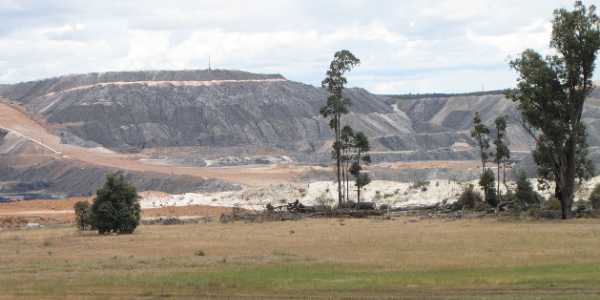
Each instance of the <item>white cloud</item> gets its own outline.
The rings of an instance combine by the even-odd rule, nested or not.
[[[5,11],[19,11],[23,9],[23,5],[20,2],[12,0],[0,0],[0,12]]]
[[[517,31],[510,34],[491,36],[493,35],[479,35],[471,30],[468,31],[466,35],[467,39],[481,45],[491,45],[501,50],[501,55],[505,57],[519,53],[528,48],[544,52],[548,52],[548,46],[552,29],[550,23],[540,19],[533,21],[530,25],[518,29]]]
[[[219,1],[108,1],[82,3],[64,0],[40,3],[0,0],[0,68],[0,83],[10,83],[75,73],[146,69],[207,69],[209,55],[213,67],[245,70],[253,72],[280,73],[289,79],[316,85],[322,80],[335,51],[348,49],[361,59],[361,65],[348,74],[349,86],[364,87],[375,93],[394,93],[463,92],[481,89],[482,83],[491,89],[515,86],[516,74],[508,69],[507,56],[515,56],[527,48],[533,48],[544,54],[548,53],[549,24],[554,8],[572,6],[572,0],[492,1],[449,0],[397,1],[245,1],[241,0]]]
[[[454,21],[461,21],[477,19],[481,18],[490,12],[489,0],[480,0],[476,1],[468,0],[446,0],[442,1],[439,1],[435,4],[424,8],[421,13],[420,16],[441,20]]]
[[[0,74],[0,79],[3,80],[9,80],[13,79],[13,74],[15,73],[16,69],[12,68],[8,69],[7,69],[5,73],[1,75]]]
[[[170,35],[168,31],[155,31],[151,32],[147,31],[134,30],[128,32],[128,39],[129,49],[127,56],[119,59],[116,64],[118,69],[129,70],[145,69],[147,68],[160,67],[159,62],[163,59],[165,51],[166,51],[170,48],[169,35]]]

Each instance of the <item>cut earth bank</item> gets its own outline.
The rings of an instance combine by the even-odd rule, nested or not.
[[[196,194],[192,193],[173,195],[166,193],[149,191],[140,193],[140,203],[143,209],[166,207],[196,205],[205,205],[225,207],[236,207],[254,210],[263,210],[268,203],[276,207],[298,200],[305,205],[335,205],[337,201],[337,184],[332,181],[319,181],[306,184],[291,183],[264,187],[248,187],[239,191]],[[449,203],[456,201],[464,189],[471,185],[483,195],[477,180],[466,182],[459,182],[448,180],[434,180],[425,182],[409,183],[390,181],[372,181],[361,193],[361,201],[373,201],[379,206],[384,204],[393,207],[416,204],[429,205],[445,201]],[[600,176],[585,182],[580,186],[575,195],[575,200],[587,199],[594,186],[600,182]],[[543,190],[537,190],[540,194],[547,198],[553,194],[554,188],[552,183]],[[356,201],[356,190],[351,181],[350,196],[350,201]],[[516,182],[507,182],[507,186],[514,192],[516,186]],[[534,187],[538,187],[537,180],[529,179]],[[500,187],[502,192],[506,194],[506,188],[502,183]]]
[[[250,187],[237,191],[209,193],[196,193],[174,194],[152,191],[139,192],[139,201],[143,210],[142,217],[179,216],[217,216],[224,212],[230,212],[233,207],[259,211],[264,209],[269,202],[276,207],[298,200],[305,205],[327,205],[334,206],[337,202],[337,185],[331,181],[320,181],[307,184],[290,183],[263,187]],[[397,207],[417,204],[430,205],[445,201],[449,203],[456,201],[461,192],[470,185],[483,194],[476,180],[468,182],[457,182],[449,180],[433,180],[424,182],[412,183],[404,183],[392,181],[374,181],[361,192],[362,201],[369,201],[376,202],[377,206],[386,205],[393,207]],[[75,202],[85,200],[91,202],[93,197],[85,198],[70,198],[51,200],[34,200],[5,203],[0,203],[0,219],[7,219],[12,217],[30,219],[34,222],[41,221],[45,223],[70,223],[74,221],[74,217],[72,208]],[[588,198],[594,186],[600,182],[600,176],[583,183],[579,188],[575,196],[576,200]],[[545,197],[549,197],[554,189],[552,185],[543,190],[537,191]],[[350,193],[350,201],[356,201],[356,190],[351,188]],[[514,191],[516,186],[515,182],[507,182],[508,187]],[[534,187],[538,186],[535,179],[529,179]],[[505,185],[501,185],[501,190],[506,191]]]

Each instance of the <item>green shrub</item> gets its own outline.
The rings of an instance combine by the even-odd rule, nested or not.
[[[503,199],[501,200],[509,202],[512,201],[518,201],[517,197],[516,196],[512,191],[508,190],[507,193],[502,196]]]
[[[423,190],[424,187],[426,192],[427,188],[426,187],[430,185],[430,182],[428,181],[426,182],[416,182],[409,188],[412,189],[419,189]]]
[[[480,201],[476,202],[474,210],[479,212],[483,212],[488,210],[492,208],[492,206],[488,203],[483,201]]]
[[[593,190],[588,199],[593,209],[600,209],[600,184],[596,184]]]
[[[331,208],[335,200],[331,198],[328,198],[324,193],[322,194],[314,200],[317,207],[318,206],[323,207],[327,206],[327,207]]]
[[[561,202],[554,196],[550,196],[550,197],[546,203],[546,210],[561,210]]]
[[[274,207],[271,203],[267,203],[269,204],[266,204],[266,207],[267,211],[274,211]]]
[[[76,217],[76,224],[77,228],[81,230],[85,230],[90,229],[91,223],[90,214],[91,206],[89,202],[85,201],[79,201],[75,203],[74,208],[75,213]]]
[[[535,211],[540,210],[540,205],[539,203],[535,203],[529,206],[527,211],[528,215],[533,216]]]
[[[97,191],[97,195],[94,199],[91,208],[91,225],[101,234],[113,232],[118,233],[132,233],[139,224],[141,209],[138,201],[136,188],[125,182],[123,175],[116,176],[115,174],[109,174],[103,187]]]
[[[591,202],[587,200],[581,199],[580,199],[576,201],[575,200],[573,204],[576,206],[580,206],[581,205],[586,206],[586,208],[592,207]]]
[[[520,176],[517,182],[516,193],[516,197],[518,201],[522,202],[527,204],[540,203],[541,198],[539,194],[534,190],[532,184],[528,179],[524,170],[520,175]]]
[[[467,187],[459,197],[458,202],[463,208],[468,209],[473,209],[478,201],[481,201],[481,196],[475,191],[474,190],[472,185],[468,187]]]
[[[495,207],[499,204],[499,200],[496,194],[494,173],[490,170],[487,170],[482,173],[480,177],[479,184],[484,190],[485,196],[485,200],[491,207]]]

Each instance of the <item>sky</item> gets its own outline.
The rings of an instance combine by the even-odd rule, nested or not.
[[[361,87],[378,94],[455,93],[511,88],[516,86],[517,73],[509,68],[508,63],[526,49],[533,49],[545,55],[554,53],[548,46],[554,9],[573,8],[574,0],[479,0],[319,1],[258,1],[196,1],[113,0],[79,1],[75,0],[35,1],[0,0],[0,84],[8,84],[73,74],[114,71],[207,69],[209,65],[214,69],[234,69],[257,73],[278,73],[291,80],[320,87],[335,52],[346,48],[361,60],[361,64],[346,74],[348,81],[347,87]],[[584,5],[600,5],[600,0],[584,0]]]

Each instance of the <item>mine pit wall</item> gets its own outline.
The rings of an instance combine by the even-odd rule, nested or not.
[[[37,156],[38,161],[45,159],[45,163],[37,165],[19,166],[15,164],[0,164],[0,197],[22,195],[26,197],[32,194],[37,194],[49,198],[77,197],[94,195],[96,191],[104,184],[107,174],[114,173],[119,173],[124,175],[126,181],[136,187],[138,191],[155,190],[174,194],[192,192],[213,192],[238,190],[242,187],[216,179],[205,179],[187,175],[175,175],[156,172],[149,172],[125,171],[114,168],[100,167],[68,159],[54,159]],[[20,183],[21,189],[15,194],[14,183]],[[2,159],[8,160],[12,159],[19,160],[19,157],[3,157]],[[40,190],[40,182],[47,184]],[[36,160],[36,157],[28,157],[29,160]],[[6,193],[1,192],[6,187]]]

